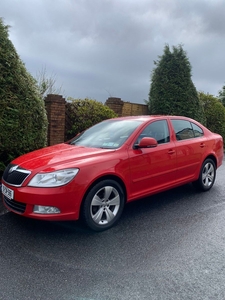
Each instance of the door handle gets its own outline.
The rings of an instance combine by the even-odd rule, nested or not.
[[[205,147],[205,143],[201,143],[200,146],[202,148],[204,148]]]
[[[168,154],[174,154],[175,152],[175,150],[171,149],[168,151]]]

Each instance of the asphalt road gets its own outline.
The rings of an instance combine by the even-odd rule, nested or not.
[[[191,184],[127,205],[119,224],[115,227],[102,233],[93,233],[83,228],[79,223],[73,222],[54,223],[42,222],[23,218],[10,213],[0,214],[0,299],[5,300],[49,299],[58,300],[134,300],[138,299],[159,300],[187,300],[225,300],[225,295],[225,163],[218,169],[216,182],[211,191],[204,193],[196,193]]]

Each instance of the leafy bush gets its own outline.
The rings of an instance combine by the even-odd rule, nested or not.
[[[225,84],[219,92],[219,96],[218,97],[220,101],[223,105],[225,108]]]
[[[47,119],[43,100],[39,96],[35,81],[31,75],[27,72],[23,63],[20,59],[12,43],[8,37],[8,27],[4,25],[0,18],[0,129],[0,174],[2,173],[6,165],[14,158],[25,153],[39,148],[45,146],[46,142],[47,126]]]
[[[206,94],[202,92],[199,92],[198,95],[204,109],[205,116],[206,120],[206,127],[212,131],[221,135],[225,142],[225,108],[219,100],[215,97],[209,94]]]
[[[152,74],[148,106],[149,106],[150,114],[177,115],[182,115],[193,118],[203,123],[204,123],[204,114],[198,96],[197,91],[191,79],[191,66],[185,51],[183,50],[181,46],[173,47],[173,51],[170,51],[169,45],[165,45],[163,56],[159,56],[159,60],[155,62],[156,67],[153,69]]]
[[[95,100],[86,98],[87,99],[78,99],[68,98],[68,102],[66,105],[66,139],[69,140],[77,134],[97,123],[98,123],[106,119],[113,118],[117,116],[114,111],[107,106]]]

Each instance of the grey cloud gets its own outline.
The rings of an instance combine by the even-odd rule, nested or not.
[[[224,43],[222,37],[224,33],[223,2],[218,0],[207,1],[203,0],[173,0],[169,1],[161,0],[156,1],[146,0],[63,0],[42,0],[36,1],[22,0],[18,1],[10,0],[1,0],[1,12],[6,24],[12,25],[10,32],[10,36],[19,54],[29,70],[34,76],[44,65],[49,72],[57,74],[57,83],[63,84],[66,96],[79,97],[84,97],[88,96],[104,102],[109,95],[121,97],[125,100],[143,103],[143,99],[147,99],[150,85],[150,76],[153,66],[153,62],[161,54],[166,43],[172,45],[183,44],[188,54],[193,70],[193,80],[197,89],[216,94],[225,80],[223,54]]]

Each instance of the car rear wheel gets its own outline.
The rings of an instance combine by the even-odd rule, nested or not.
[[[84,221],[88,227],[96,231],[102,231],[108,229],[117,223],[122,213],[124,207],[125,199],[123,190],[117,182],[113,180],[104,180],[95,185],[91,189],[84,200],[82,212]]]
[[[202,191],[207,191],[211,189],[215,181],[216,175],[216,167],[214,161],[211,159],[206,159],[202,165],[200,173],[198,180],[193,183],[197,189],[201,190]]]

